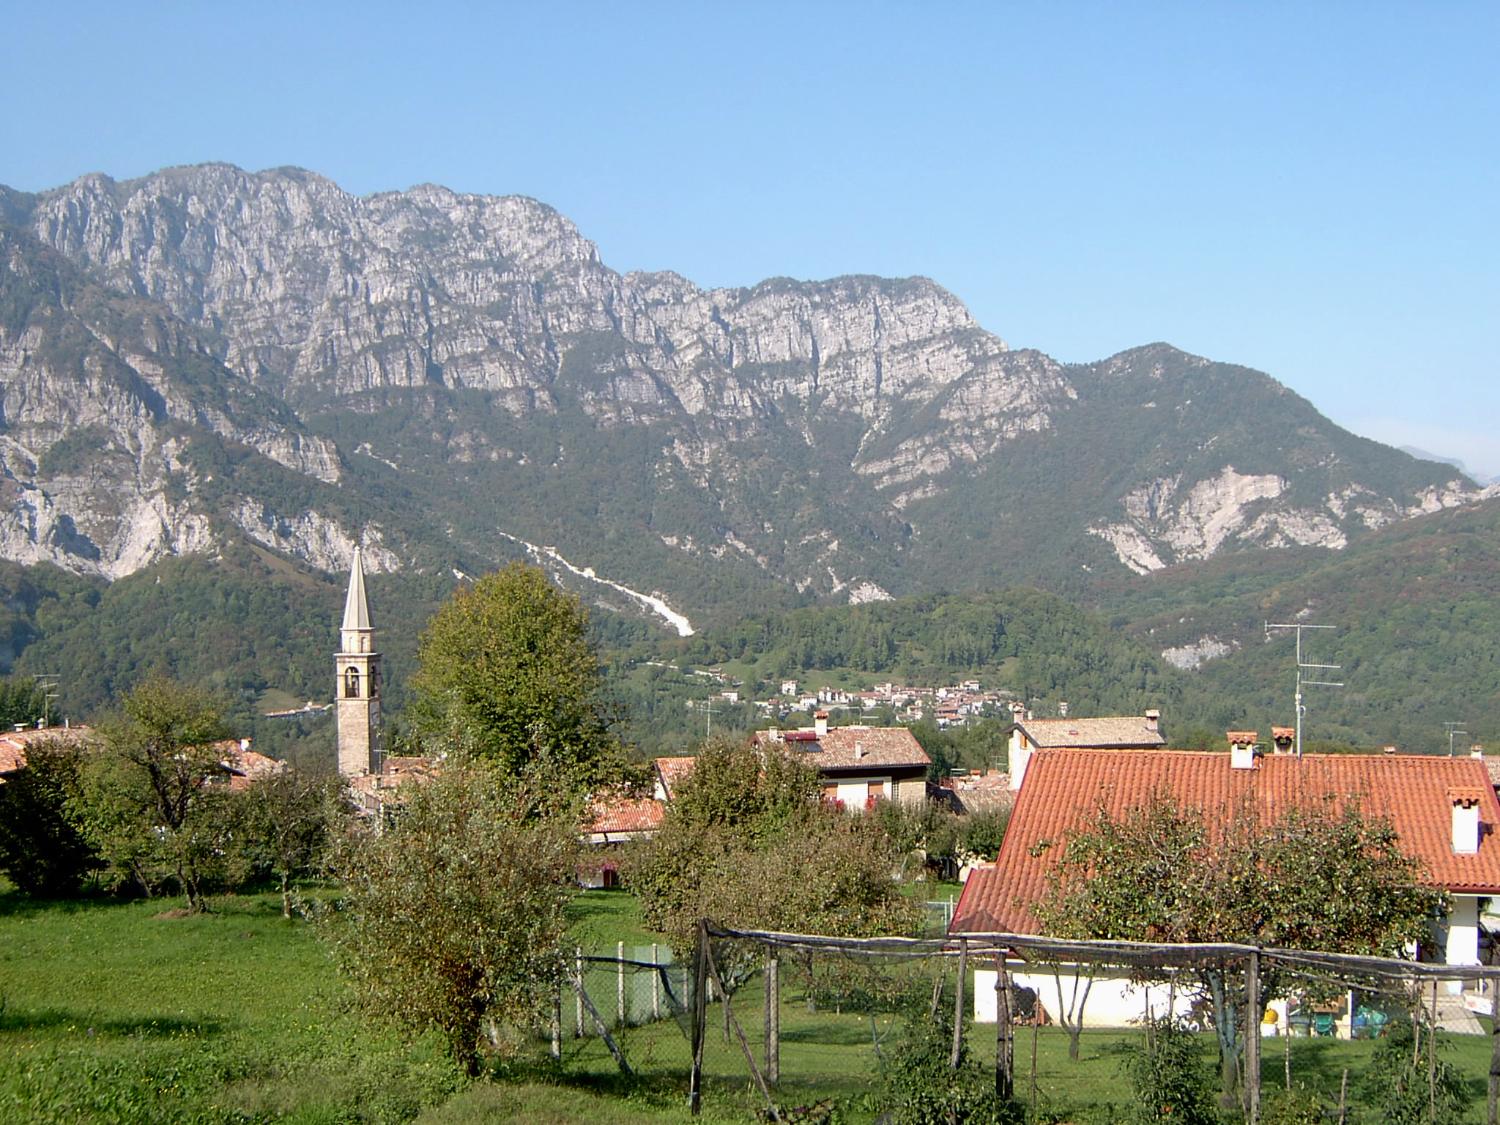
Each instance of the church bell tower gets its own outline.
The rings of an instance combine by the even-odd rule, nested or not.
[[[340,650],[336,655],[336,708],[338,769],[342,776],[353,777],[380,770],[381,685],[380,655],[373,650],[373,630],[370,623],[360,547],[355,547],[340,634]]]

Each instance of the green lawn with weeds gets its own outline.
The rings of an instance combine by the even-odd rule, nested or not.
[[[683,1025],[673,1018],[617,1032],[636,1079],[623,1077],[599,1038],[564,1037],[560,1065],[548,1060],[543,1042],[478,1084],[461,1080],[434,1036],[407,1043],[357,1018],[325,948],[308,921],[282,919],[277,895],[219,898],[211,915],[182,916],[172,900],[35,904],[12,892],[0,897],[0,1122],[480,1122],[685,1123],[689,1049]],[[780,1105],[831,1107],[849,1125],[875,1120],[880,1068],[900,1037],[895,1016],[831,1010],[810,1004],[789,967],[783,985]],[[1121,1065],[1136,1033],[1086,1032],[1078,1061],[1067,1059],[1067,1037],[1056,1028],[1043,1028],[1036,1040],[1036,1098],[1041,1121],[1105,1122],[1121,1116],[1129,1096]],[[738,1037],[717,1003],[709,1011],[702,1122],[748,1121],[763,1105]],[[1344,1068],[1350,1071],[1351,1122],[1375,1119],[1359,1099],[1370,1043],[1294,1039],[1292,1080],[1335,1097]],[[633,898],[621,892],[589,892],[574,903],[575,938],[586,950],[651,943]],[[1482,1119],[1490,1045],[1485,1037],[1443,1036],[1444,1057],[1464,1075],[1474,1120]],[[732,1006],[752,1054],[763,1060],[763,997],[757,977],[735,994]],[[1016,1090],[1024,1102],[1031,1099],[1031,1030],[1016,1029]],[[1283,1082],[1282,1041],[1263,1043],[1266,1087]],[[970,1052],[981,1061],[993,1059],[994,1027],[971,1028]],[[1203,1038],[1204,1058],[1212,1055],[1212,1037]]]

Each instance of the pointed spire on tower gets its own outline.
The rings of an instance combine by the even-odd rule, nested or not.
[[[365,589],[361,547],[357,544],[354,551],[342,625],[343,631],[360,630],[367,630],[371,628]]]

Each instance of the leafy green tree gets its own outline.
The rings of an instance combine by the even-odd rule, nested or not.
[[[47,704],[45,693],[36,680],[29,677],[11,677],[0,680],[0,729],[8,730],[19,724],[30,726],[37,720],[43,718],[46,712]]]
[[[598,659],[588,637],[588,615],[577,599],[552,586],[541,571],[519,563],[458,589],[431,619],[419,643],[419,669],[413,680],[415,726],[421,735],[465,757],[493,762],[506,772],[520,773],[534,760],[544,757],[563,782],[561,789],[587,788],[610,777],[617,770],[620,754]]]
[[[206,889],[224,872],[232,830],[228,792],[218,744],[228,733],[213,698],[198,690],[160,677],[146,680],[123,698],[120,713],[100,723],[100,748],[88,757],[78,805],[85,834],[104,860],[116,885],[134,881],[148,894],[169,883],[185,896],[189,911],[204,910]]]
[[[1088,825],[1062,841],[1060,857],[1048,872],[1048,894],[1036,909],[1046,931],[1066,937],[1182,942],[1234,942],[1396,957],[1409,944],[1430,937],[1429,921],[1445,902],[1442,893],[1420,886],[1421,863],[1405,853],[1390,822],[1364,815],[1356,801],[1335,809],[1292,807],[1274,820],[1263,817],[1250,802],[1207,814],[1163,794],[1116,817],[1101,804]],[[1242,967],[1214,963],[1197,968],[1199,984],[1213,1003],[1225,1094],[1239,1088],[1238,1039],[1247,988]],[[1288,982],[1269,967],[1260,980],[1263,998],[1274,998]]]
[[[626,863],[626,882],[640,897],[646,923],[667,934],[678,951],[689,950],[697,923],[704,918],[739,927],[800,930],[850,936],[916,932],[921,914],[892,878],[900,853],[876,818],[848,814],[820,801],[817,771],[788,752],[721,741],[705,745],[691,774],[680,783],[658,833]]]
[[[9,775],[0,789],[0,869],[26,894],[48,897],[75,894],[89,874],[98,867],[101,859],[77,824],[75,806],[82,792],[83,748],[57,739],[30,744],[25,767]]]
[[[322,864],[347,808],[345,789],[340,778],[290,769],[258,779],[238,797],[238,822],[249,862],[274,877],[281,893],[283,917],[292,917],[291,884],[296,879],[314,874]]]
[[[360,1005],[371,1017],[413,1033],[435,1027],[445,1036],[451,1056],[471,1077],[480,1072],[482,1038],[490,1024],[535,1025],[547,1010],[562,971],[566,905],[573,893],[578,847],[575,822],[564,816],[537,816],[537,803],[489,764],[452,767],[434,779],[410,786],[393,824],[380,833],[367,826],[355,828],[340,843],[331,869],[344,881],[345,893],[326,924],[342,970],[353,982]]]

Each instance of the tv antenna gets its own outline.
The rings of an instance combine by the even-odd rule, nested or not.
[[[1451,759],[1454,755],[1454,741],[1457,736],[1469,737],[1469,733],[1462,722],[1449,721],[1442,723],[1448,736],[1449,755]]]
[[[701,702],[688,701],[687,709],[704,712],[706,721],[705,738],[711,737],[712,718],[714,714],[720,714],[720,710],[714,707],[711,699]]]
[[[1275,623],[1265,622],[1264,629],[1269,642],[1272,630],[1294,630],[1296,639],[1296,683],[1294,699],[1295,713],[1295,753],[1298,760],[1302,755],[1304,715],[1305,711],[1303,687],[1310,686],[1344,687],[1344,682],[1304,677],[1304,672],[1316,675],[1339,671],[1342,665],[1312,663],[1303,660],[1303,630],[1332,630],[1336,626],[1299,623]]]
[[[38,674],[33,677],[37,687],[41,691],[43,706],[42,722],[44,727],[51,727],[51,718],[52,704],[58,699],[58,687],[61,677],[57,674]]]

